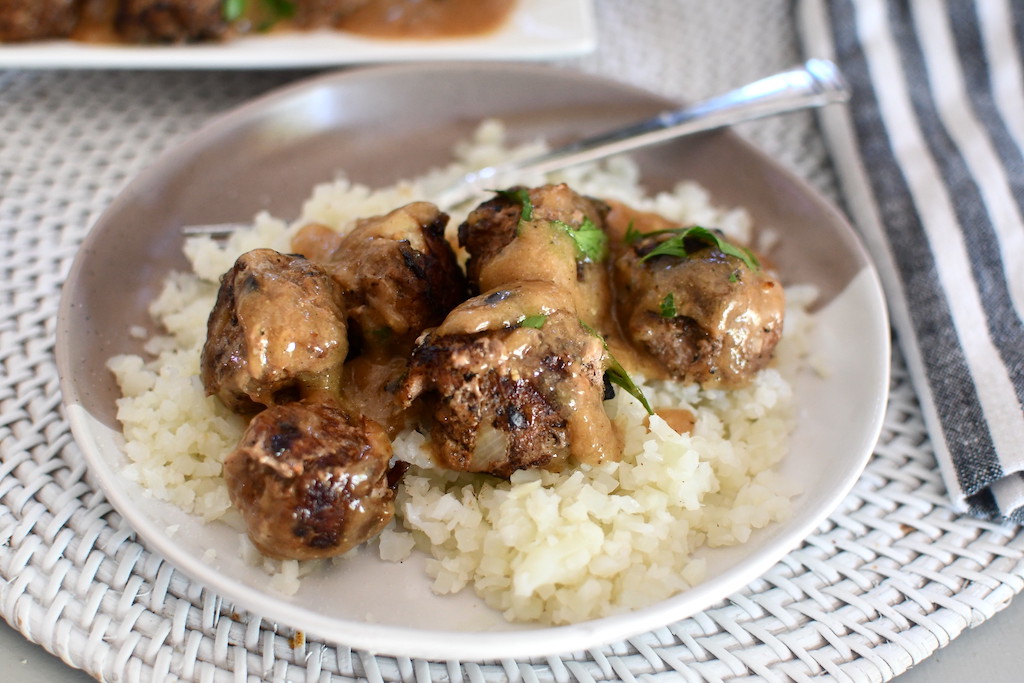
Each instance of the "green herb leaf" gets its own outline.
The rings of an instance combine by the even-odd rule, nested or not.
[[[648,401],[642,392],[618,361],[609,355],[610,360],[609,367],[605,370],[609,380],[614,384],[618,385],[639,401],[649,415],[655,414]]]
[[[541,329],[544,325],[548,317],[547,315],[541,314],[524,317],[519,323],[521,327],[525,327],[537,329]]]
[[[224,0],[222,7],[222,16],[225,21],[230,22],[234,22],[241,18],[245,11],[247,4],[247,0]]]
[[[293,17],[296,10],[296,6],[294,0],[263,0],[264,5],[268,8],[274,19],[284,19]]]
[[[578,228],[559,220],[552,221],[553,224],[562,229],[573,239],[576,248],[577,260],[584,261],[601,262],[608,256],[608,238],[606,233],[591,220],[585,217]]]
[[[674,318],[678,315],[675,302],[674,293],[668,293],[663,299],[660,304],[660,315],[664,318]]]
[[[740,279],[740,273],[738,269],[731,271],[728,279],[730,283],[737,283]]]
[[[722,253],[733,256],[741,260],[750,270],[755,271],[760,268],[760,264],[753,252],[748,249],[734,245],[723,238],[714,231],[698,226],[687,228],[681,228],[657,231],[645,234],[644,236],[672,233],[673,237],[663,242],[641,258],[642,262],[659,255],[668,255],[683,258],[691,254],[684,243],[688,240],[696,240],[718,248]]]
[[[645,235],[635,228],[633,220],[629,222],[624,238],[625,243],[631,246],[641,239]]]
[[[608,356],[608,365],[605,371],[609,381],[625,390],[640,402],[650,416],[654,412],[645,396],[626,371],[611,353],[607,343],[602,335],[582,320],[579,320],[580,326],[590,334],[596,337],[601,341]]]
[[[531,221],[533,217],[533,205],[528,190],[524,188],[517,188],[506,190],[494,190],[495,193],[504,198],[518,202],[521,207],[521,216],[520,221]]]

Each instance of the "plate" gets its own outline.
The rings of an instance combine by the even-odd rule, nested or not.
[[[460,38],[423,40],[376,39],[337,31],[282,32],[242,38],[224,43],[163,46],[145,46],[87,43],[63,40],[0,45],[0,68],[79,68],[206,69],[306,68],[358,64],[421,61],[497,60],[512,61],[564,58],[586,54],[596,47],[596,29],[591,0],[521,0],[511,17],[498,30],[483,35]]]
[[[720,131],[669,143],[634,155],[649,190],[667,189],[683,178],[704,183],[717,204],[748,207],[756,224],[781,235],[775,257],[788,282],[814,283],[820,291],[813,345],[828,376],[806,373],[795,381],[799,422],[780,472],[800,487],[791,518],[755,533],[745,545],[705,552],[708,580],[650,608],[570,626],[509,625],[468,591],[449,597],[433,596],[419,560],[388,564],[358,551],[343,569],[306,578],[296,596],[286,597],[267,589],[267,575],[222,551],[212,565],[202,559],[207,550],[238,547],[237,533],[220,524],[206,524],[154,499],[118,474],[125,461],[114,405],[119,392],[104,362],[115,353],[140,353],[139,342],[126,332],[132,325],[151,326],[146,309],[169,270],[188,268],[182,254],[182,225],[248,220],[261,209],[286,218],[295,216],[312,186],[343,171],[353,180],[379,187],[450,161],[449,149],[488,116],[504,119],[513,142],[545,137],[555,143],[655,114],[673,103],[632,87],[572,71],[531,65],[455,65],[378,66],[306,80],[257,100],[219,118],[160,158],[121,193],[86,237],[69,276],[60,310],[57,355],[66,410],[93,477],[119,512],[148,544],[188,575],[243,608],[318,638],[377,653],[437,659],[472,660],[535,656],[573,651],[615,641],[691,615],[732,594],[762,574],[816,528],[847,494],[864,467],[881,429],[888,389],[889,327],[878,277],[859,239],[841,215],[813,190],[733,134]]]

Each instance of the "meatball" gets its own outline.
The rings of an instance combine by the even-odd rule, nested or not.
[[[586,323],[600,329],[606,328],[605,314],[611,301],[607,274],[604,264],[607,253],[607,237],[604,232],[604,217],[608,207],[604,203],[581,196],[562,183],[532,189],[518,188],[503,192],[476,208],[459,228],[459,243],[469,254],[466,268],[470,285],[477,291],[487,291],[521,281],[547,281],[563,288],[571,294],[577,312]]]
[[[367,418],[353,417],[331,402],[279,404],[259,413],[251,421],[238,446],[225,459],[224,474],[231,501],[241,513],[253,544],[264,554],[283,559],[317,559],[341,554],[378,534],[394,515],[394,492],[389,483],[391,445],[382,427]]]
[[[398,396],[408,405],[421,396],[432,419],[431,427],[438,463],[450,469],[509,476],[516,470],[536,467],[561,468],[572,457],[581,462],[593,463],[617,458],[620,450],[617,436],[602,405],[605,395],[604,374],[608,358],[602,341],[579,321],[568,293],[547,282],[524,282],[477,296],[453,310],[440,327],[423,335],[412,355],[407,376]]]
[[[620,319],[630,341],[653,356],[673,378],[685,382],[725,388],[742,386],[769,363],[774,348],[782,334],[784,311],[783,286],[762,267],[751,268],[741,257],[724,253],[715,241],[697,237],[684,239],[685,256],[652,253],[660,244],[683,237],[680,231],[668,231],[638,239],[615,260],[614,274]]]
[[[443,235],[449,217],[431,203],[415,202],[384,215],[360,220],[351,231],[343,235],[316,224],[306,226],[293,238],[292,249],[324,265],[341,288],[353,336],[362,349],[381,347],[406,353],[423,329],[438,325],[449,311],[467,297],[467,287],[453,251]]]
[[[141,43],[182,43],[221,39],[226,33],[230,24],[224,19],[223,0],[120,0],[114,22],[116,31],[124,40]]]
[[[216,395],[231,409],[241,413],[254,412],[262,407],[323,391],[336,392],[342,367],[348,350],[347,333],[340,292],[335,282],[322,267],[300,256],[282,254],[270,249],[256,249],[240,256],[231,270],[222,277],[216,302],[208,320],[207,338],[201,356],[202,380],[208,395]]]
[[[467,217],[466,221],[459,226],[458,233],[459,245],[467,251],[466,271],[470,285],[476,290],[480,289],[481,270],[516,238],[519,224],[523,215],[524,209],[522,200],[517,198],[516,191],[529,192],[523,188],[515,188],[505,193],[501,193],[476,207]]]
[[[24,41],[51,38],[61,38],[69,36],[78,24],[82,6],[82,0],[4,0],[0,5],[0,41],[7,42]]]

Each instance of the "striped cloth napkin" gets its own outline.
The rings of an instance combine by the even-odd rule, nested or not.
[[[849,109],[834,108],[823,114],[822,124],[842,186],[846,207],[872,253],[886,287],[892,323],[919,396],[950,497],[958,509],[980,517],[1024,522],[1024,213],[1024,3],[1014,0],[802,0],[797,8],[800,30],[807,56],[834,58],[854,89]]]

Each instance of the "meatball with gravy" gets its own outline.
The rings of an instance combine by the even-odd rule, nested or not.
[[[426,403],[437,463],[449,469],[489,473],[506,477],[516,470],[537,467],[560,469],[572,458],[579,462],[594,463],[618,457],[621,445],[601,402],[605,397],[604,374],[608,358],[602,341],[578,320],[570,294],[548,282],[523,282],[482,294],[457,307],[436,330],[424,334],[412,355],[408,374],[399,394],[407,406],[419,397]]]
[[[611,299],[606,269],[607,239],[604,230],[604,217],[608,207],[604,203],[580,195],[563,183],[529,189],[517,188],[504,192],[473,210],[459,229],[459,241],[469,254],[466,268],[469,281],[476,291],[483,292],[517,282],[534,280],[550,282],[570,292],[577,312],[586,323],[600,329],[604,327],[604,318]]]
[[[68,37],[79,23],[83,0],[4,0],[0,5],[0,42],[11,42]]]
[[[615,259],[614,274],[621,324],[631,343],[655,358],[670,377],[684,382],[724,388],[741,387],[770,362],[773,351],[782,334],[785,301],[782,284],[754,261],[725,252],[714,239],[707,239],[708,231],[690,233],[678,230],[665,230],[639,237]],[[656,251],[671,240],[679,242],[677,253],[660,253]]]
[[[115,29],[121,38],[128,41],[142,43],[182,43],[223,38],[229,29],[229,24],[224,15],[223,0],[120,0],[114,22]]]
[[[307,395],[336,391],[342,367],[348,351],[347,333],[340,289],[322,267],[300,256],[282,254],[270,249],[256,249],[240,256],[231,270],[223,276],[215,305],[209,316],[207,338],[201,357],[201,376],[207,394],[217,396],[234,412],[250,413],[278,402],[285,402]]]
[[[364,350],[383,347],[390,351],[407,352],[418,335],[425,329],[439,324],[450,310],[467,297],[465,280],[451,247],[443,236],[449,217],[430,202],[414,202],[383,215],[359,220],[349,233],[341,234],[319,224],[305,225],[292,240],[291,249],[323,265],[340,287],[353,335]]]

